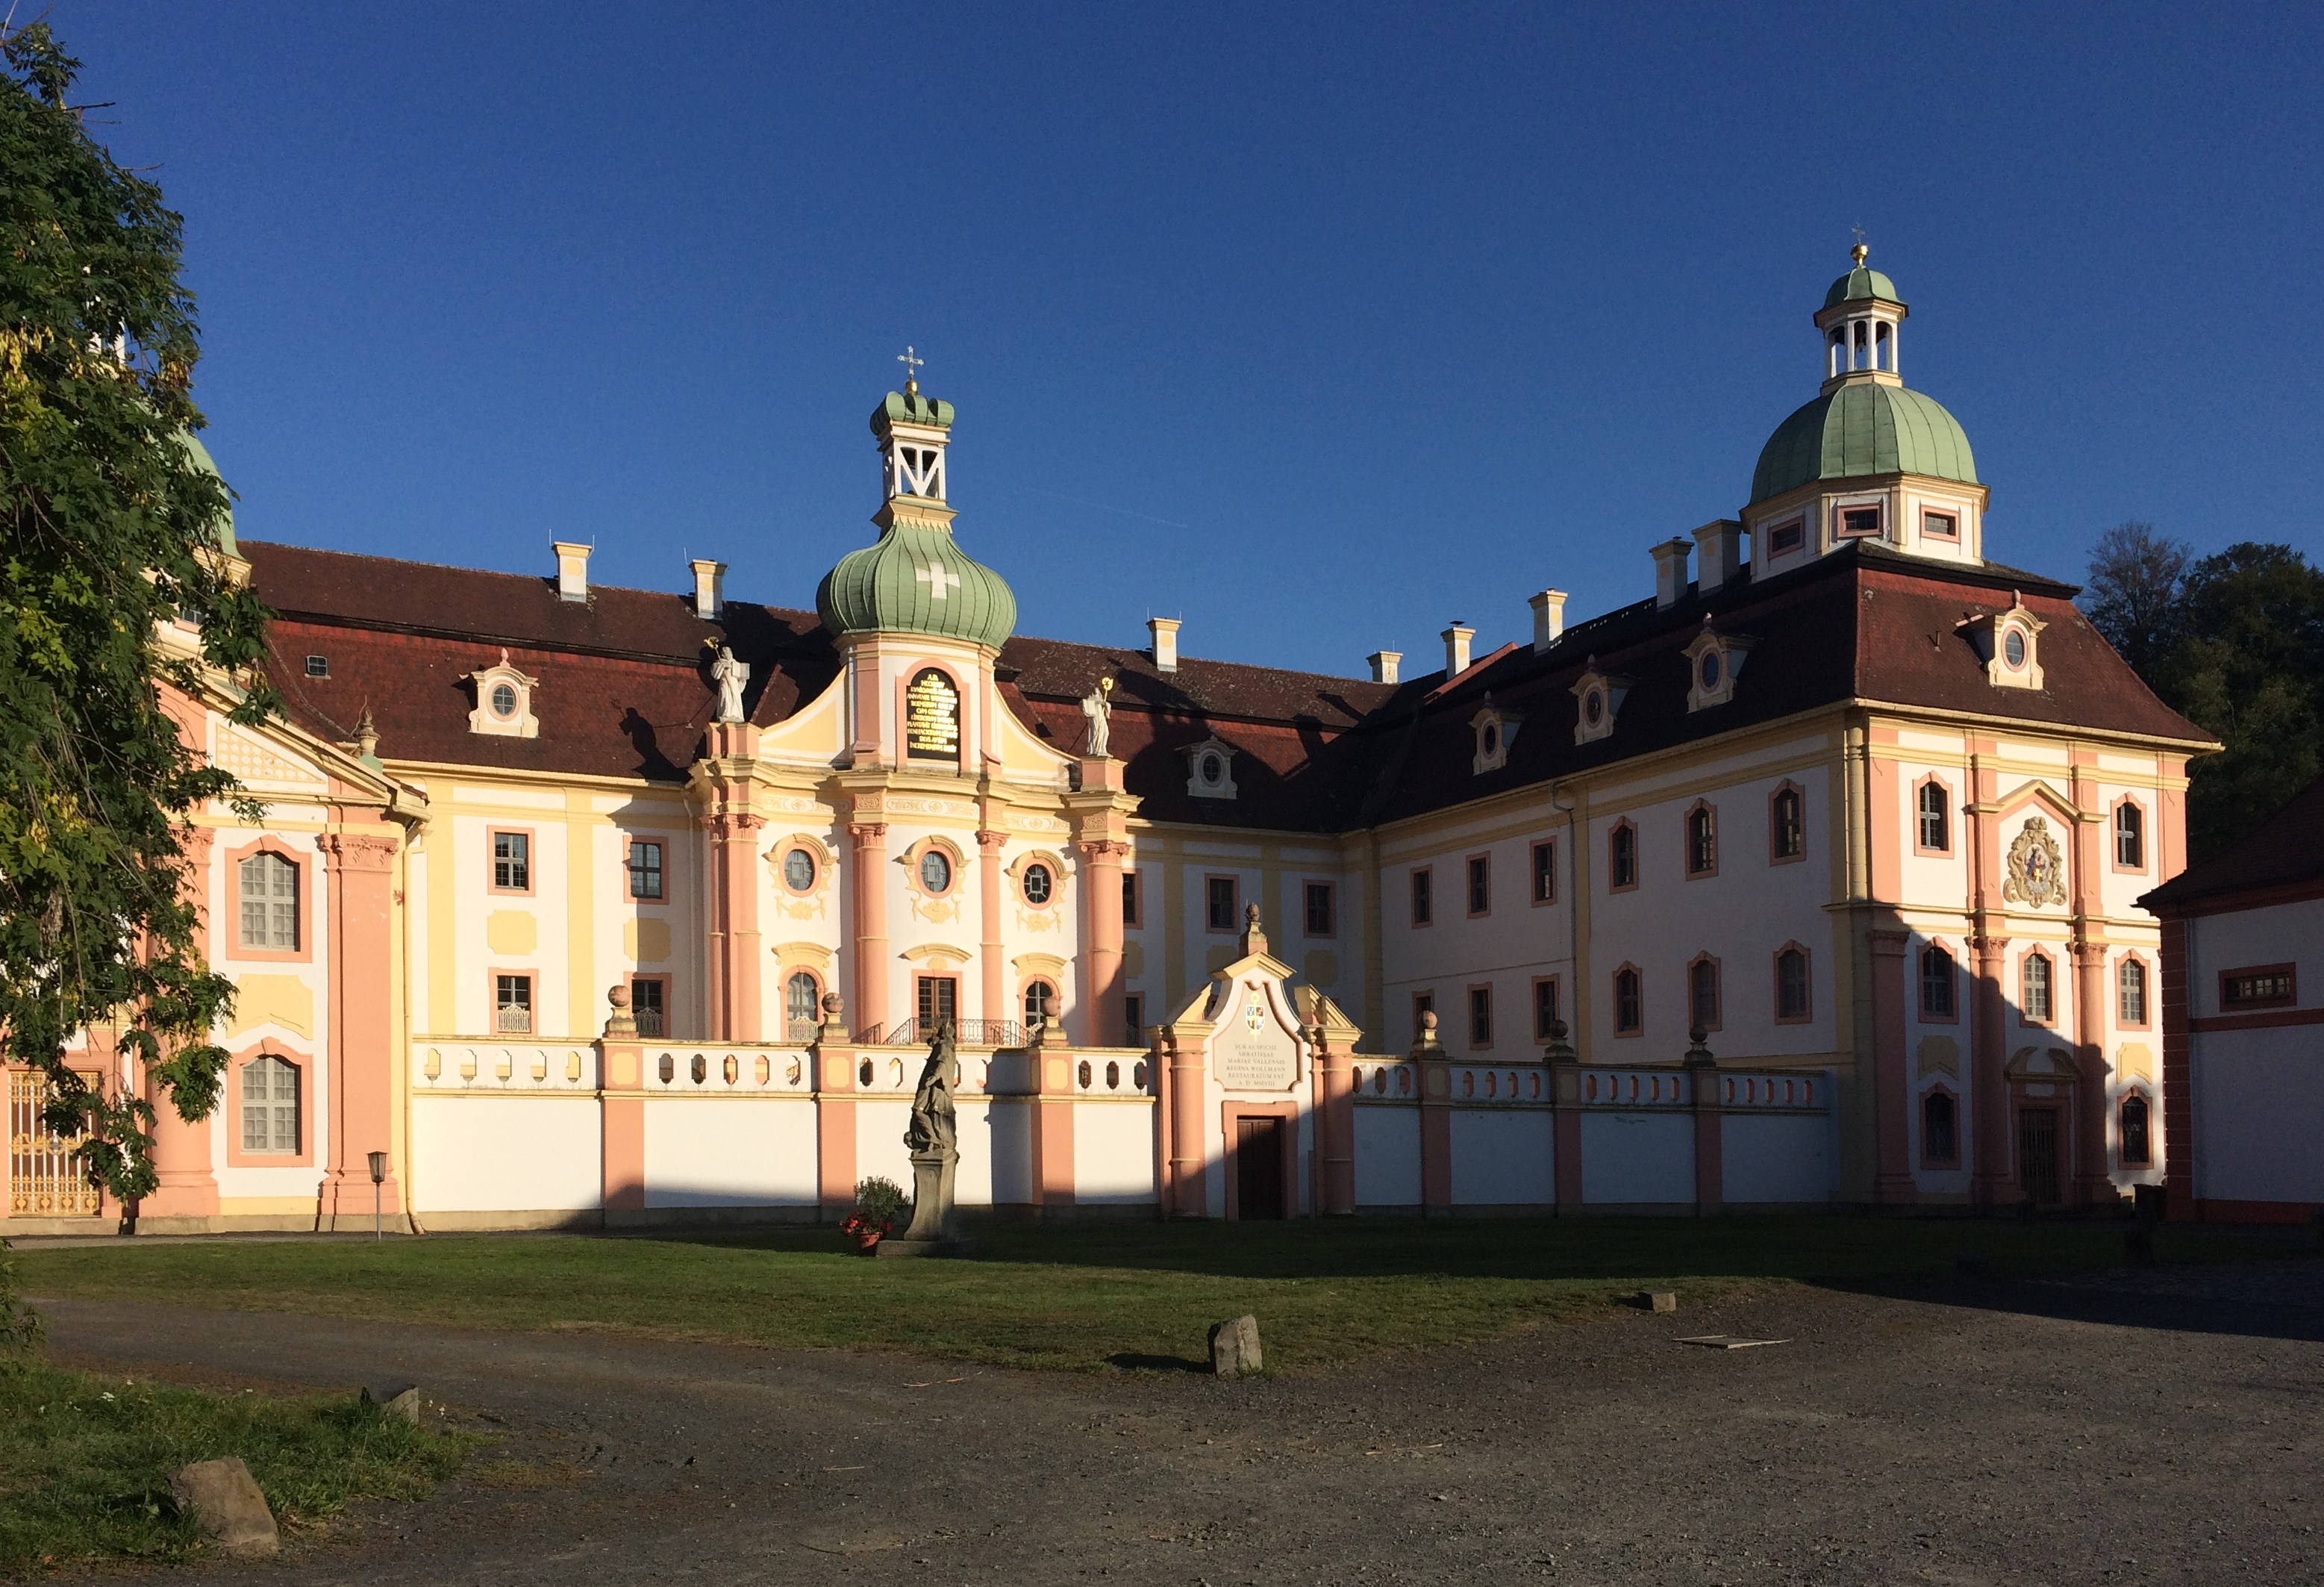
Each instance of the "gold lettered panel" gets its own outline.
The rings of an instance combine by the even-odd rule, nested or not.
[[[956,761],[960,745],[960,694],[950,678],[939,669],[927,668],[915,676],[905,689],[905,739],[908,757]]]

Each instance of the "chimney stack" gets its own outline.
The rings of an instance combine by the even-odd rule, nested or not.
[[[1693,531],[1698,554],[1698,586],[1703,594],[1709,593],[1736,580],[1740,573],[1743,525],[1737,521],[1719,520]]]
[[[1445,646],[1446,673],[1448,678],[1468,669],[1471,662],[1471,643],[1476,631],[1455,620],[1441,635]]]
[[[1666,609],[1684,597],[1689,585],[1687,561],[1692,547],[1685,539],[1675,538],[1650,549],[1656,567],[1656,609]]]
[[[587,566],[592,548],[586,544],[558,541],[551,543],[558,563],[558,585],[559,600],[582,604],[588,599]]]
[[[1530,597],[1529,601],[1534,615],[1533,651],[1537,654],[1549,650],[1558,640],[1563,632],[1566,593],[1553,588],[1545,590]]]
[[[1397,684],[1401,652],[1382,650],[1370,654],[1367,659],[1371,672],[1371,680],[1377,683]]]
[[[1148,623],[1151,639],[1153,659],[1157,670],[1163,673],[1174,673],[1177,669],[1177,634],[1181,625],[1180,619],[1150,618]]]
[[[698,618],[715,621],[723,618],[723,577],[727,565],[710,559],[693,559],[689,564],[695,580],[694,608]]]

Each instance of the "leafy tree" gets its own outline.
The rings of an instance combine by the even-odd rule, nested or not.
[[[225,1054],[208,1039],[233,992],[196,954],[197,909],[187,895],[180,834],[192,811],[221,798],[254,816],[233,779],[189,750],[162,705],[161,686],[195,692],[205,672],[239,680],[235,719],[256,723],[274,711],[275,698],[255,677],[266,614],[219,550],[230,520],[227,491],[189,440],[203,421],[189,393],[198,351],[192,298],[180,281],[180,222],[153,184],[115,163],[67,99],[78,68],[39,23],[0,36],[0,1028],[8,1056],[42,1067],[54,1084],[49,1127],[91,1137],[79,1154],[89,1176],[130,1207],[152,1187],[151,1107],[130,1088],[93,1091],[65,1063],[65,1042],[91,1026],[113,1029],[152,1091],[191,1121],[214,1107]],[[159,638],[174,618],[191,623],[199,641],[171,651]]]
[[[2187,570],[2172,620],[2174,637],[2146,674],[2160,696],[2221,741],[2224,752],[2197,761],[2190,771],[2189,853],[2197,859],[2219,850],[2284,805],[2324,769],[2324,575],[2291,547],[2244,542],[2195,563]]]
[[[2081,604],[2092,624],[2143,677],[2171,646],[2181,582],[2191,557],[2185,543],[2158,535],[2151,523],[2125,521],[2104,534],[2094,548]]]

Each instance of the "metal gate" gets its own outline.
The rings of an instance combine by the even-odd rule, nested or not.
[[[31,1069],[9,1072],[9,1117],[8,1212],[12,1217],[44,1217],[96,1216],[101,1213],[101,1194],[89,1185],[70,1154],[85,1137],[55,1135],[42,1124],[40,1114],[51,1091],[45,1075]]]

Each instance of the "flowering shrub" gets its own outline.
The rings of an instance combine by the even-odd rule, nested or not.
[[[859,1182],[855,1188],[856,1204],[854,1212],[841,1225],[842,1232],[857,1239],[867,1233],[888,1234],[908,1204],[902,1189],[882,1176],[870,1176]]]

